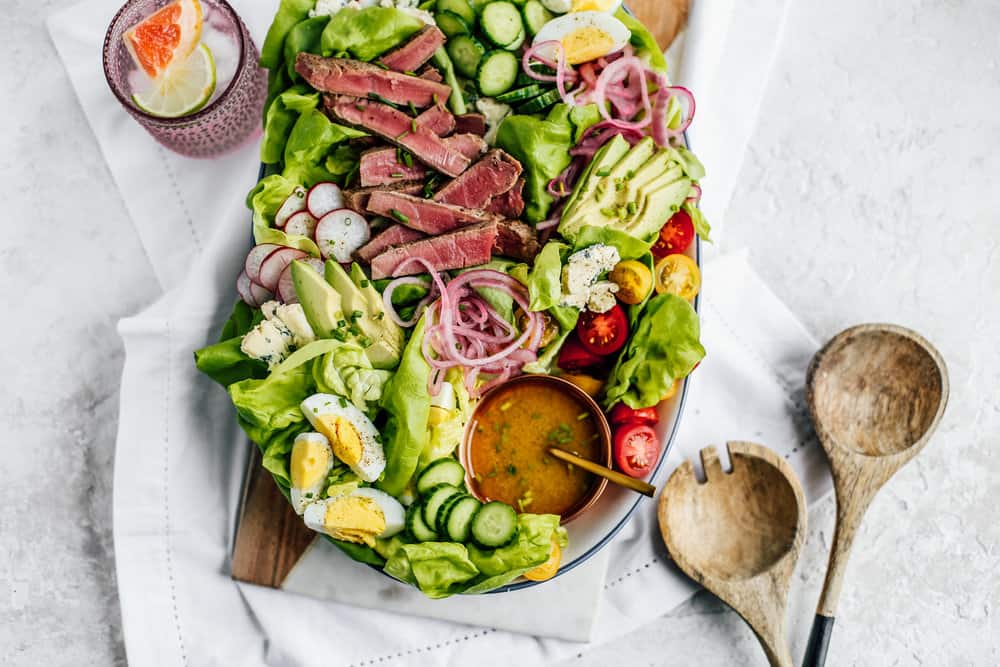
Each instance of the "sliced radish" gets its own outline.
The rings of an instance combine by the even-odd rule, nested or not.
[[[315,229],[317,224],[317,219],[312,216],[308,211],[303,210],[296,213],[289,218],[284,229],[285,233],[291,235],[298,235],[305,236],[311,239],[313,238]]]
[[[276,290],[282,271],[294,260],[307,256],[306,252],[297,249],[284,247],[277,250],[267,257],[261,266],[258,283],[272,292]]]
[[[254,307],[258,306],[255,298],[251,290],[252,282],[244,270],[238,277],[236,283],[236,289],[241,299],[248,305]]]
[[[309,212],[318,220],[328,213],[344,207],[344,200],[342,192],[339,186],[332,182],[324,182],[314,185],[308,192],[306,200]]]
[[[276,292],[278,299],[284,303],[298,303],[298,299],[294,287],[292,275],[292,266],[290,262],[280,276]],[[324,273],[324,264],[323,260],[313,257],[308,257],[300,260],[310,266],[321,275]]]
[[[260,284],[259,275],[261,265],[268,255],[282,247],[276,244],[265,243],[254,246],[249,253],[245,261],[244,270],[248,278],[252,281]]]
[[[256,307],[260,307],[268,301],[272,300],[274,296],[273,292],[255,283],[251,282],[250,287],[251,294],[254,298]]]
[[[279,208],[275,215],[275,227],[280,228],[284,228],[288,220],[296,213],[306,209],[306,201],[307,191],[300,186],[294,189],[292,193],[288,196]]]
[[[315,230],[315,240],[324,259],[332,259],[342,263],[350,262],[353,253],[370,240],[371,233],[369,225],[364,217],[350,209],[338,209],[327,214],[320,219]]]

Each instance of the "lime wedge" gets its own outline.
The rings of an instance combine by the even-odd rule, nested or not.
[[[184,116],[198,111],[209,101],[216,87],[216,70],[213,57],[208,47],[201,43],[184,61],[173,64],[146,90],[132,94],[132,98],[137,107],[145,112],[158,117],[173,118]]]

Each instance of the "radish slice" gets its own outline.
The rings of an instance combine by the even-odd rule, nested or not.
[[[279,208],[275,215],[275,227],[280,228],[284,228],[288,220],[296,213],[306,209],[306,205],[307,191],[301,187],[297,187],[285,200]]]
[[[277,250],[267,257],[260,268],[258,283],[272,292],[276,290],[282,272],[293,260],[308,256],[306,252],[297,249],[284,247]]]
[[[305,236],[311,239],[313,238],[315,229],[317,224],[317,219],[311,215],[308,211],[303,210],[296,213],[289,218],[284,229],[285,233],[291,235],[298,235]]]
[[[238,277],[236,283],[236,289],[241,299],[248,305],[254,307],[258,306],[255,298],[251,290],[251,286],[253,284],[244,270]]]
[[[281,245],[267,243],[254,246],[249,253],[245,261],[244,270],[248,278],[252,281],[261,284],[259,278],[260,268],[266,258],[273,252],[281,248]]]
[[[250,285],[250,292],[255,302],[254,306],[259,307],[268,301],[272,300],[274,296],[273,292],[255,283],[251,282]]]
[[[344,200],[342,192],[339,186],[332,182],[323,182],[315,185],[308,191],[306,201],[309,212],[318,220],[328,213],[344,207]]]
[[[279,300],[285,303],[298,303],[298,299],[294,287],[292,276],[292,266],[290,262],[282,273],[279,279],[276,293]],[[323,260],[313,257],[309,257],[299,260],[311,266],[321,276],[324,272],[324,264]]]
[[[325,215],[319,220],[315,232],[315,239],[323,259],[334,259],[341,263],[351,262],[353,253],[369,241],[371,234],[369,225],[366,219],[351,209],[338,209]]]

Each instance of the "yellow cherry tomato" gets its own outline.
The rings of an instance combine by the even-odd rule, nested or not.
[[[561,550],[558,543],[553,536],[552,545],[548,559],[540,565],[524,573],[524,578],[534,581],[544,581],[552,578],[557,573],[561,563]]]
[[[609,275],[609,279],[620,287],[615,296],[622,302],[628,304],[640,304],[651,291],[653,280],[652,275],[647,266],[636,260],[626,260],[617,264]]]
[[[596,397],[604,387],[604,381],[585,374],[564,374],[559,376],[580,388],[591,397]]]
[[[656,283],[655,287],[657,294],[673,294],[690,301],[698,294],[701,284],[701,277],[700,270],[695,261],[686,255],[678,254],[673,254],[665,257],[657,263],[654,270]]]
[[[662,396],[661,401],[667,400],[673,397],[677,393],[681,381],[677,379],[672,385],[670,389]]]

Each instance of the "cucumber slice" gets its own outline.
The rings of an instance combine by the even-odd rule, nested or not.
[[[436,541],[438,537],[436,532],[428,527],[423,518],[423,503],[419,502],[415,502],[408,510],[406,516],[406,528],[410,535],[418,542]]]
[[[453,506],[458,502],[466,498],[470,494],[462,493],[451,495],[442,505],[437,514],[435,527],[439,536],[444,540],[447,535],[447,517]]]
[[[497,101],[508,104],[525,101],[547,92],[551,88],[536,83],[523,87],[513,89],[496,97]]]
[[[516,112],[520,114],[527,114],[534,113],[545,110],[558,102],[562,99],[558,90],[552,90],[536,97],[517,107]]]
[[[516,5],[511,2],[502,0],[488,4],[483,8],[480,18],[480,27],[489,40],[499,47],[508,47],[519,40],[523,41],[524,25],[519,11]]]
[[[477,14],[481,14],[482,11],[486,5],[494,0],[468,0],[470,5]]]
[[[433,531],[437,524],[437,516],[446,501],[454,495],[463,493],[460,489],[449,484],[439,484],[432,488],[424,500],[423,505],[423,518],[426,526]]]
[[[469,23],[457,14],[448,11],[438,12],[435,16],[435,20],[438,26],[445,35],[449,38],[460,35],[467,35],[471,33],[471,28]]]
[[[468,25],[473,25],[477,18],[477,13],[467,0],[437,0],[436,5],[436,11],[440,13],[443,12],[450,12],[462,18]]]
[[[527,0],[522,9],[522,13],[527,31],[532,36],[538,33],[542,26],[554,18],[554,15],[538,0]]]
[[[505,50],[510,51],[516,51],[521,48],[524,43],[526,39],[526,31],[522,29],[518,37],[515,41],[508,45],[501,47]]]
[[[480,63],[486,52],[485,48],[480,42],[470,35],[458,35],[448,40],[446,48],[459,74],[467,78],[475,78]]]
[[[464,488],[465,471],[462,465],[456,459],[448,457],[435,460],[430,463],[418,477],[416,487],[418,493],[422,496],[427,494],[434,487],[440,484],[447,484],[459,488]]]
[[[468,542],[470,535],[470,531],[473,518],[481,506],[480,501],[468,494],[452,502],[449,502],[444,519],[445,528],[443,532],[449,540],[461,543]]]
[[[511,89],[516,79],[520,66],[519,60],[512,52],[501,50],[494,50],[486,54],[481,60],[476,77],[480,92],[485,96],[493,97]]]
[[[511,542],[516,536],[518,531],[517,516],[513,508],[509,505],[496,501],[491,501],[480,508],[473,517],[470,529],[471,538],[481,547],[491,549],[503,546]]]

